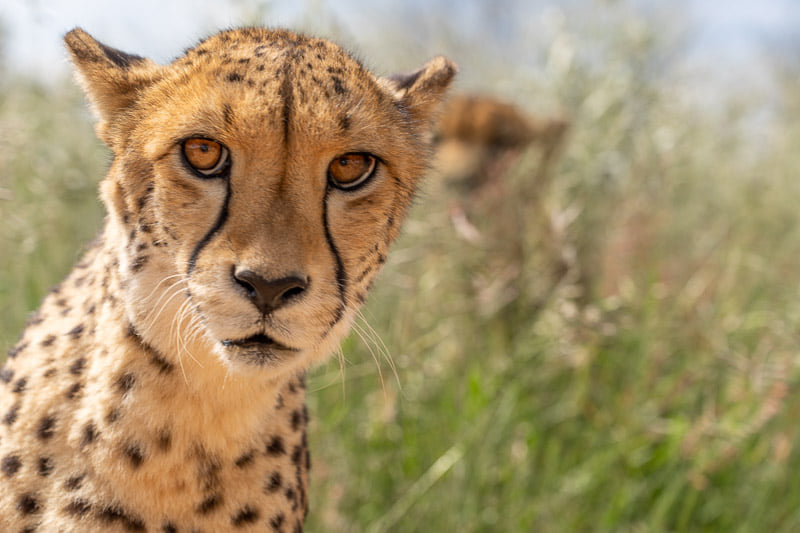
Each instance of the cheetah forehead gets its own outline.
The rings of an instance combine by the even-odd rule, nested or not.
[[[238,102],[248,111],[258,109],[261,116],[288,122],[286,108],[292,109],[312,126],[317,118],[347,128],[350,116],[362,112],[379,123],[392,124],[387,130],[427,130],[433,112],[456,72],[455,64],[442,57],[435,58],[414,73],[379,78],[367,70],[360,62],[334,43],[281,29],[246,28],[223,31],[204,40],[168,65],[159,65],[148,59],[116,50],[97,41],[77,27],[64,37],[80,79],[100,119],[97,126],[98,135],[112,148],[124,150],[132,131],[144,118],[167,119],[160,124],[183,120],[186,124],[212,107],[227,112]],[[232,118],[229,112],[226,116],[214,116],[210,123]],[[181,117],[169,117],[169,108],[180,110]]]

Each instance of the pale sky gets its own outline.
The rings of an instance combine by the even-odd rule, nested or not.
[[[54,78],[68,69],[60,37],[70,29],[79,25],[106,44],[162,62],[170,61],[198,39],[216,30],[253,21],[261,4],[268,15],[261,20],[270,25],[297,26],[327,28],[342,28],[358,51],[381,40],[383,32],[407,32],[416,30],[395,22],[396,13],[417,10],[422,21],[428,13],[451,13],[456,9],[468,36],[472,24],[479,32],[484,3],[493,1],[413,0],[383,2],[375,0],[274,0],[261,2],[244,0],[147,0],[125,1],[95,0],[0,0],[0,25],[3,29],[5,58],[10,67],[48,78]],[[730,69],[747,71],[753,62],[758,62],[764,41],[776,42],[791,34],[800,43],[800,0],[628,0],[641,8],[676,9],[691,23],[693,42],[691,61],[710,65],[709,74],[724,76]],[[514,21],[539,18],[548,6],[592,4],[595,8],[604,4],[599,0],[510,0],[489,5],[510,5],[521,11]],[[498,29],[497,40],[502,39],[502,29]],[[434,51],[452,54],[448,49]],[[415,35],[402,36],[413,41]],[[369,57],[376,55],[369,49]]]

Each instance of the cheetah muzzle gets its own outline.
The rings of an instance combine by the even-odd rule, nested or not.
[[[457,69],[449,60],[438,56],[413,73],[379,78],[334,43],[282,30],[247,28],[216,33],[166,66],[105,46],[78,28],[64,37],[77,73],[97,116],[96,132],[114,156],[99,191],[108,213],[104,229],[63,283],[45,298],[0,371],[0,531],[154,531],[301,530],[307,510],[308,458],[304,372],[328,357],[348,331],[396,237],[429,160],[431,121]]]

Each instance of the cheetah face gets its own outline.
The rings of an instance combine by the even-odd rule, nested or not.
[[[232,368],[295,368],[308,365],[331,352],[346,333],[389,249],[409,206],[428,157],[428,130],[431,113],[456,71],[450,62],[439,57],[411,75],[378,79],[336,45],[283,31],[253,29],[224,32],[203,42],[166,67],[101,45],[82,32],[66,40],[101,118],[97,131],[116,155],[103,189],[104,200],[126,237],[120,262],[130,295],[127,313],[137,330],[156,346],[164,336],[164,325],[152,319],[156,306],[170,307],[189,333],[204,338]]]

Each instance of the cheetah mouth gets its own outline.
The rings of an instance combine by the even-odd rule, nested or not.
[[[228,348],[239,348],[247,350],[261,350],[276,351],[299,352],[299,349],[287,346],[264,334],[258,334],[237,340],[227,339],[220,341],[222,345]]]

